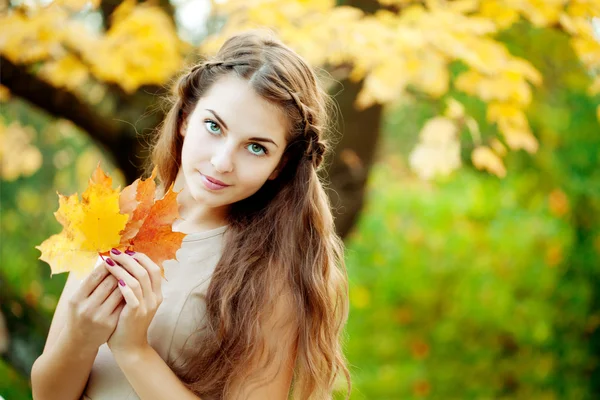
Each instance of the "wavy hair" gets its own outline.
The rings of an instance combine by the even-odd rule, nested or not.
[[[348,287],[343,255],[343,243],[337,235],[329,201],[317,172],[329,147],[324,137],[331,100],[320,85],[314,72],[300,56],[271,35],[267,36],[252,31],[230,37],[214,57],[187,70],[176,80],[170,100],[170,108],[161,126],[152,150],[150,167],[156,166],[163,191],[175,181],[181,162],[182,139],[178,133],[198,101],[216,81],[225,75],[232,74],[247,80],[258,94],[280,108],[289,120],[287,144],[276,179],[269,180],[252,196],[230,205],[227,217],[229,227],[225,235],[224,251],[215,269],[206,294],[206,328],[194,348],[194,354],[182,363],[172,367],[185,384],[198,395],[221,399],[235,393],[234,380],[244,381],[253,378],[253,372],[247,370],[248,363],[265,350],[264,340],[259,329],[261,317],[272,311],[278,295],[285,290],[294,310],[297,352],[291,391],[294,399],[331,399],[336,378],[346,378],[348,398],[351,388],[350,376],[343,353],[343,330],[348,314]]]

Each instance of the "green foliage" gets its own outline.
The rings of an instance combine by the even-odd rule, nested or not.
[[[565,268],[559,259],[572,245],[573,231],[567,222],[550,214],[546,199],[540,197],[525,208],[518,199],[523,176],[501,181],[492,177],[465,171],[451,181],[435,187],[401,178],[382,162],[372,172],[370,200],[356,231],[349,241],[348,265],[352,283],[348,356],[355,368],[356,398],[380,399],[391,398],[411,399],[429,396],[436,399],[471,398],[543,398],[552,394],[551,383],[557,379],[555,364],[565,362],[553,349],[555,319],[564,317],[557,313],[553,297]],[[569,393],[563,398],[575,398],[585,387],[582,376],[575,376],[567,382]],[[581,284],[573,288],[574,300],[583,305],[589,304],[590,285]],[[570,356],[587,358],[585,344],[573,339]],[[574,332],[585,323],[586,313],[571,315]]]

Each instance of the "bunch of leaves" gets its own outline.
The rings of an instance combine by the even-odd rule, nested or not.
[[[478,142],[471,155],[473,164],[502,178],[506,172],[502,159],[509,150],[535,153],[539,146],[526,113],[530,105],[533,92],[550,84],[532,63],[528,54],[520,57],[511,52],[499,38],[502,33],[523,22],[545,31],[560,30],[569,37],[569,44],[579,61],[594,78],[586,90],[591,97],[600,94],[600,43],[598,39],[600,4],[597,0],[513,0],[464,0],[454,1],[380,0],[376,2],[351,2],[327,0],[232,0],[212,3],[212,19],[220,27],[202,42],[199,51],[206,54],[214,53],[228,37],[243,30],[264,26],[276,31],[283,40],[312,64],[326,66],[335,71],[336,79],[345,78],[364,82],[355,102],[357,108],[364,109],[376,104],[389,104],[413,98],[415,94],[423,94],[433,99],[445,98],[453,88],[485,103],[484,122],[497,128],[490,140]],[[30,3],[12,7],[0,19],[3,29],[0,33],[0,55],[16,64],[39,65],[39,76],[53,85],[77,92],[90,80],[116,84],[127,93],[133,93],[144,85],[162,85],[174,77],[184,64],[184,54],[193,50],[179,36],[167,7],[160,7],[154,2],[123,1],[110,13],[104,31],[92,32],[91,26],[82,23],[81,14],[94,12],[102,4],[98,1],[56,0],[46,4]],[[414,169],[422,178],[445,174],[461,166],[456,157],[459,140],[452,125],[456,121],[446,115],[443,125],[438,118],[429,128],[439,126],[446,129],[438,139],[426,132],[414,155]],[[478,124],[465,113],[471,133],[478,136]],[[429,165],[426,161],[437,155],[439,160]],[[600,105],[595,111],[600,120]]]
[[[171,225],[179,216],[176,198],[177,194],[171,186],[162,199],[155,201],[156,183],[155,185],[156,169],[147,180],[138,179],[122,190],[112,188],[112,179],[98,165],[89,182],[88,188],[83,192],[81,203],[77,193],[70,196],[59,195],[59,208],[55,214],[56,218],[63,226],[63,232],[52,236],[36,247],[42,252],[41,259],[50,265],[52,274],[71,271],[81,277],[92,270],[98,257],[107,255],[112,248],[141,252],[147,255],[162,268],[163,261],[175,258],[175,254],[180,247],[185,234],[172,231]]]

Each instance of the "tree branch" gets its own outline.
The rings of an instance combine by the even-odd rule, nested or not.
[[[87,132],[99,143],[107,147],[112,147],[117,143],[120,135],[120,129],[116,122],[108,118],[101,116],[89,105],[74,94],[64,89],[58,88],[47,82],[40,79],[28,70],[27,66],[14,64],[3,56],[0,56],[0,82],[14,94],[26,100],[56,117],[68,119]]]
[[[162,117],[156,113],[145,117],[140,126],[136,128],[131,121],[140,123],[140,116],[154,100],[154,96],[141,89],[132,96],[123,96],[118,99],[119,105],[118,114],[112,115],[101,115],[90,105],[68,90],[56,87],[31,73],[27,66],[15,64],[0,55],[0,82],[16,95],[56,117],[69,120],[82,129],[106,152],[112,155],[118,166],[123,172],[128,182],[135,180],[142,171],[143,163],[131,158],[145,154],[144,144],[139,142],[137,138],[137,128],[141,131],[151,130],[155,128]]]

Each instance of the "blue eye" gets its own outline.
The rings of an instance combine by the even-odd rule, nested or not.
[[[221,128],[220,127],[215,121],[209,120],[205,120],[204,122],[207,129],[211,134],[218,134],[221,132]]]
[[[259,156],[262,156],[267,154],[267,152],[266,148],[256,143],[251,143],[253,144],[248,145],[248,148],[252,154]]]

